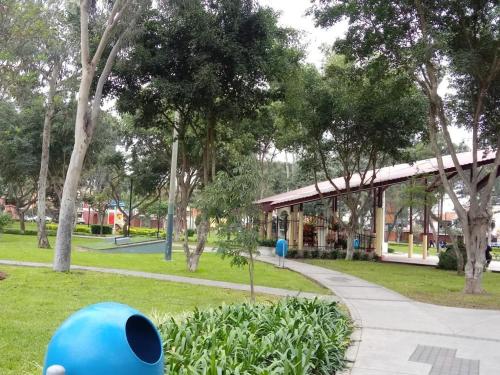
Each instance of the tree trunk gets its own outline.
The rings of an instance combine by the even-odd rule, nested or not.
[[[18,209],[17,212],[19,217],[20,229],[21,233],[24,234],[26,229],[25,222],[25,215],[24,211]]]
[[[250,287],[250,298],[252,303],[255,303],[255,299],[254,282],[254,261],[252,251],[250,251],[249,254],[248,267],[249,271]]]
[[[49,82],[49,90],[47,98],[47,104],[44,121],[42,140],[42,145],[41,160],[38,184],[37,203],[37,208],[38,248],[50,248],[50,244],[48,240],[45,217],[46,215],[46,199],[47,181],[49,160],[50,148],[50,142],[52,122],[54,114],[54,97],[56,93],[56,84],[60,66],[59,62],[56,62],[52,68],[52,73]]]
[[[82,80],[80,86],[77,113],[75,124],[75,137],[73,150],[67,172],[63,189],[57,234],[53,268],[55,271],[66,272],[70,270],[71,254],[71,239],[75,217],[77,191],[81,175],[82,168],[93,130],[90,118],[88,100],[90,87],[92,80],[92,75],[89,75],[84,67],[82,75]]]
[[[353,243],[354,241],[354,234],[352,228],[347,228],[347,250],[345,259],[347,260],[351,260],[353,259],[354,249]]]
[[[468,226],[464,228],[464,238],[467,254],[467,262],[465,266],[465,293],[470,294],[477,294],[485,292],[482,287],[482,277],[484,269],[487,228],[489,221],[489,217],[487,211],[474,216],[470,210],[469,215]]]
[[[191,272],[195,272],[198,267],[199,260],[204,250],[208,232],[209,224],[209,220],[204,218],[198,226],[197,231],[197,244],[195,250],[192,252],[189,251],[189,248],[187,254],[186,252],[188,270]],[[187,244],[185,241],[185,253]]]

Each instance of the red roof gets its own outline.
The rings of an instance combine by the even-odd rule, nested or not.
[[[439,172],[436,158],[417,161],[412,164],[400,164],[388,167],[384,167],[377,170],[373,182],[371,180],[372,172],[367,173],[362,185],[359,174],[353,175],[349,184],[351,191],[366,190],[376,187],[387,186],[403,182],[408,180],[413,177],[422,178],[426,176],[438,174]],[[269,208],[278,208],[295,204],[303,203],[320,199],[318,192],[314,184],[302,188],[268,197],[257,201],[256,203]],[[338,190],[328,181],[319,182],[318,187],[325,197],[329,197],[337,195],[342,195],[346,193],[346,182],[344,177],[338,177],[332,180],[338,189]],[[478,164],[482,165],[493,163],[497,152],[478,151]],[[457,154],[460,165],[465,169],[470,168],[473,162],[473,156],[471,151]],[[443,156],[444,168],[446,172],[454,172],[456,169],[451,156]]]

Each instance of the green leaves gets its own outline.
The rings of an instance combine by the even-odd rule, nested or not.
[[[205,375],[232,374],[322,374],[329,375],[343,368],[345,351],[349,345],[349,336],[352,330],[349,319],[341,312],[335,302],[292,298],[282,300],[275,304],[264,304],[252,305],[248,304],[225,306],[204,311],[196,310],[185,320],[178,322],[172,319],[160,325],[159,329],[163,337],[166,362],[165,374],[201,374]]]

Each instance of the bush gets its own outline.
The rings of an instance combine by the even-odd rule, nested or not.
[[[101,234],[101,225],[97,224],[93,224],[92,226],[91,224],[91,233],[95,235],[97,235]],[[102,233],[103,235],[107,235],[112,234],[112,227],[108,226],[102,226]]]
[[[0,232],[2,232],[4,228],[12,222],[12,219],[10,215],[5,213],[0,213]]]
[[[276,240],[269,239],[265,239],[263,240],[259,240],[258,242],[259,246],[268,247],[273,247],[273,249],[276,245]]]
[[[56,232],[58,228],[58,224],[54,223],[48,223],[46,224],[46,228],[48,231],[52,231]]]
[[[454,249],[454,245],[449,245],[444,252],[439,252],[439,259],[438,263],[437,268],[447,270],[453,270],[457,271],[457,257]],[[467,260],[467,256],[465,246],[462,240],[458,240],[458,246],[464,260],[464,266]]]
[[[352,260],[360,260],[361,258],[361,251],[357,250],[358,251],[354,251],[353,254]]]
[[[388,253],[395,253],[395,250],[392,248],[388,248]]]
[[[143,228],[131,227],[129,231],[130,235],[133,236],[145,236],[156,237],[158,232],[159,231],[155,228]],[[160,230],[159,235],[160,233],[160,237],[165,237],[165,232],[164,230]]]
[[[317,249],[315,249],[310,252],[311,256],[311,258],[315,259],[319,257],[319,250]]]
[[[195,234],[196,233],[194,229],[187,229],[187,234],[188,238],[191,237],[193,237]]]
[[[87,227],[89,226],[81,225],[77,225],[74,229],[74,233],[80,233],[91,234],[91,228]]]
[[[9,229],[5,229],[4,228],[3,233],[7,234],[24,235],[37,235],[37,231],[35,230],[25,230],[23,234],[20,229],[16,229],[10,228]]]
[[[297,257],[298,253],[298,251],[294,249],[290,249],[292,250],[289,250],[286,256],[286,258],[288,258],[292,259]]]
[[[351,325],[348,318],[340,310],[336,302],[291,298],[282,300],[274,304],[247,304],[223,306],[215,309],[197,310],[180,322],[170,318],[159,325],[164,344],[165,374],[334,374],[345,366],[344,354],[349,345],[349,336],[351,332]]]

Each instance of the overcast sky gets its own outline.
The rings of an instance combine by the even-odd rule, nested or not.
[[[315,28],[312,16],[306,16],[306,12],[311,5],[311,0],[260,0],[260,4],[269,6],[280,12],[280,16],[279,21],[282,26],[290,26],[303,32],[302,42],[306,47],[306,61],[314,64],[319,68],[323,65],[325,53],[321,50],[325,47],[331,46],[335,40],[344,36],[347,29],[347,21],[328,29]],[[455,143],[460,143],[463,139],[471,148],[471,135],[466,131],[462,129],[452,128],[450,132]],[[443,95],[446,91],[446,87],[440,87]]]

